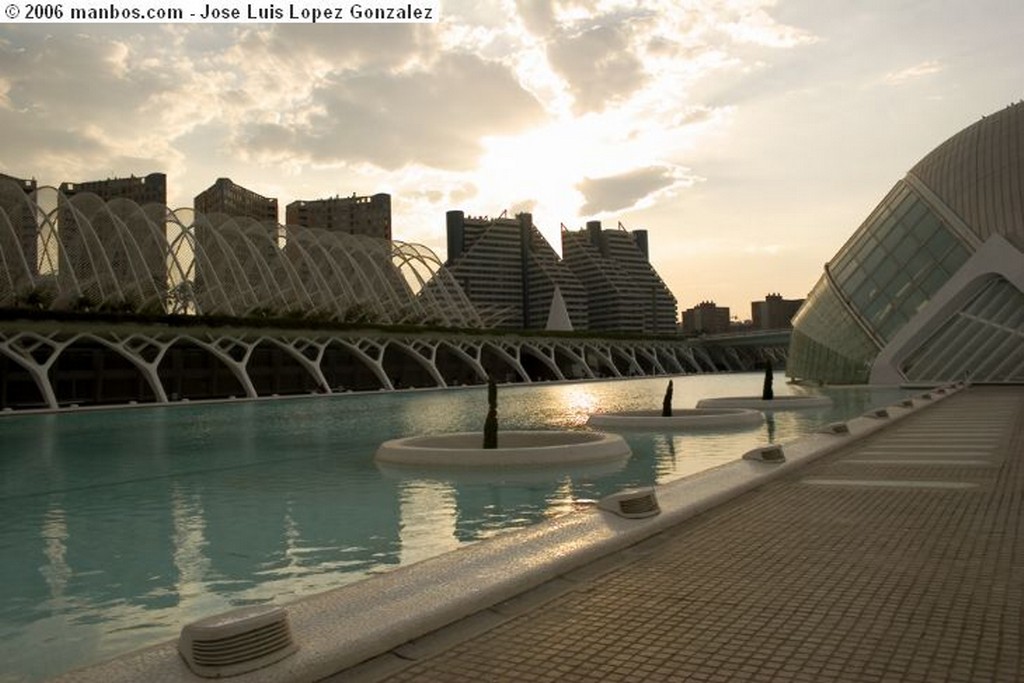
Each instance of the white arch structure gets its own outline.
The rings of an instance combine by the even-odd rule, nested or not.
[[[170,210],[162,205],[138,205],[126,199],[103,200],[89,192],[66,197],[53,187],[43,187],[29,194],[14,182],[0,180],[0,307],[58,310],[99,310],[257,317],[286,317],[331,321],[366,321],[390,324],[435,324],[450,327],[481,327],[484,323],[464,292],[431,250],[421,245],[226,216],[197,214],[190,209]]]
[[[377,323],[476,329],[485,325],[459,285],[430,250],[420,245],[217,215],[209,216],[121,199],[106,201],[87,193],[66,197],[50,186],[28,193],[16,183],[0,179],[0,309],[149,313],[157,316],[154,324],[139,316],[112,323],[77,316],[73,321],[0,319],[0,409],[55,408],[73,405],[264,397],[274,395],[483,384],[490,375],[504,383],[678,374],[750,369],[756,354],[752,349],[694,345],[682,340],[624,340],[570,336],[492,335],[484,333],[344,331],[308,331],[312,323]],[[214,327],[191,315],[229,316],[227,323],[246,325],[245,329]],[[271,329],[253,321],[264,316],[294,320],[293,329]],[[166,313],[185,314],[184,318],[160,318]]]
[[[756,359],[766,354],[776,358],[776,347],[696,347],[683,340],[632,340],[430,332],[325,331],[207,328],[171,328],[161,325],[0,321],[0,409],[56,409],[74,405],[147,403],[265,397],[289,394],[320,394],[484,384],[490,375],[500,382],[516,383],[671,375],[754,369]],[[125,394],[125,379],[135,387]]]

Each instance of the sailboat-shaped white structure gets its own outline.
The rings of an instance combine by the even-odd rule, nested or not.
[[[567,309],[563,296],[559,287],[556,285],[553,292],[549,313],[545,329],[548,331],[572,331],[573,327]]]

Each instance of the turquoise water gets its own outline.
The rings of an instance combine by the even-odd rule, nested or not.
[[[177,636],[184,623],[245,604],[280,603],[354,581],[570,511],[580,504],[627,487],[663,483],[727,462],[758,445],[792,440],[828,422],[856,415],[901,396],[895,389],[826,389],[834,408],[778,413],[760,428],[713,433],[627,433],[634,455],[624,466],[462,474],[442,471],[380,470],[372,457],[381,440],[416,434],[481,429],[486,409],[484,388],[435,390],[41,415],[5,416],[0,426],[0,681],[34,681]],[[666,378],[500,387],[499,419],[503,428],[582,428],[590,412],[660,408]],[[674,407],[688,408],[704,397],[760,394],[760,374],[675,376]],[[778,395],[804,391],[775,381]]]

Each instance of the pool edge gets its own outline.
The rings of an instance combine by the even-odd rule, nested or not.
[[[391,572],[285,604],[299,651],[292,656],[266,668],[231,678],[242,683],[281,681],[314,681],[329,677],[540,586],[609,555],[639,543],[691,517],[775,479],[815,459],[857,441],[956,392],[951,390],[887,407],[887,418],[870,414],[847,421],[848,433],[818,432],[783,445],[785,462],[772,463],[741,459],[658,487],[656,491],[662,514],[644,519],[624,519],[595,508],[559,517],[528,528],[512,531]],[[175,639],[60,675],[52,681],[110,682],[146,680],[151,683],[207,680],[192,673],[178,654]]]

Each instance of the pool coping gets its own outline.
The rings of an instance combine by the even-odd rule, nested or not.
[[[758,460],[762,446],[718,467],[656,487],[655,491],[661,511],[657,516],[631,520],[594,507],[558,517],[524,529],[513,531],[393,571],[285,604],[298,652],[265,668],[230,678],[239,683],[321,680],[361,664],[401,646],[523,594],[642,541],[715,506],[776,479],[820,457],[854,443],[963,389],[963,383],[909,398],[781,445],[785,458],[782,463]],[[175,639],[60,675],[52,681],[114,683],[145,680],[149,683],[209,681],[193,673],[178,653]]]

